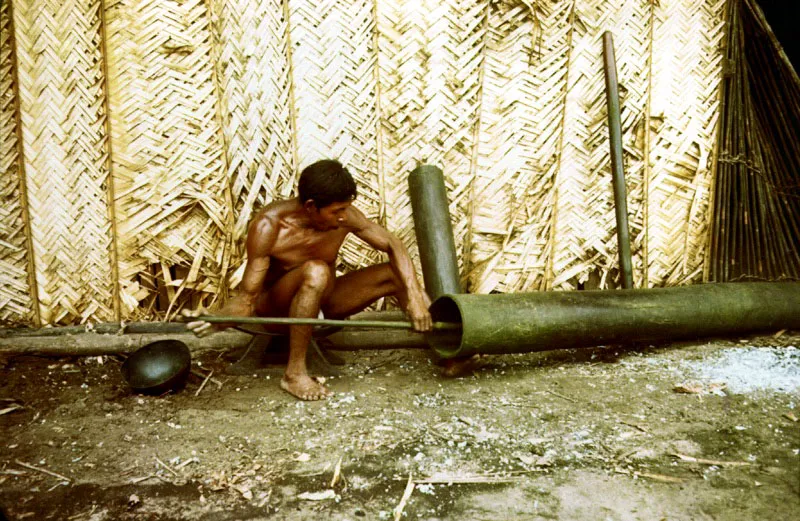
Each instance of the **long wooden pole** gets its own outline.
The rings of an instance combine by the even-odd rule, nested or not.
[[[225,316],[200,316],[195,318],[181,318],[181,321],[200,320],[212,323],[241,324],[280,325],[297,325],[330,326],[358,328],[412,329],[414,327],[411,322],[403,321],[357,320],[346,320],[286,317],[247,317]],[[432,325],[434,330],[457,330],[461,328],[461,324],[444,322],[436,322]]]
[[[621,281],[624,289],[633,289],[632,266],[627,208],[627,190],[624,173],[619,94],[616,63],[613,41],[613,34],[607,30],[603,35],[603,45],[604,67],[607,99],[611,165],[614,194]]]

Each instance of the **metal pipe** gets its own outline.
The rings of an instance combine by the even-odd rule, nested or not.
[[[408,179],[414,225],[426,291],[433,301],[445,294],[456,294],[462,292],[459,278],[456,252],[449,210],[449,204],[442,170],[432,165],[421,165],[411,172]]]
[[[487,295],[447,295],[435,301],[430,310],[434,320],[462,324],[462,330],[436,331],[427,335],[429,345],[444,359],[477,354],[503,354],[575,348],[646,341],[661,341],[714,336],[727,336],[763,330],[800,329],[800,282],[785,283],[758,282],[742,283],[706,284],[668,288],[609,291],[572,291]]]
[[[608,120],[611,149],[611,160],[618,242],[620,268],[623,288],[628,289],[633,289],[631,252],[627,211],[627,195],[623,163],[623,157],[621,131],[621,121],[617,72],[612,32],[606,31],[603,35],[603,47],[605,78],[607,96]]]

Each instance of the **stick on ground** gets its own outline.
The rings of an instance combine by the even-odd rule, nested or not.
[[[409,474],[408,481],[403,495],[400,501],[394,511],[394,521],[400,521],[403,513],[404,508],[414,489],[415,488],[415,484],[412,478],[412,474]]]
[[[68,482],[71,482],[71,479],[64,476],[60,474],[50,471],[46,469],[34,466],[26,463],[19,460],[15,460],[15,463],[26,468],[33,470],[50,475]]]
[[[207,383],[211,378],[213,374],[213,369],[205,378],[200,386],[195,393],[195,396],[198,396],[203,389]]]

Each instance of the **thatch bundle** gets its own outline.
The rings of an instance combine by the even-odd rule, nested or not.
[[[713,164],[720,111],[726,0],[457,0],[445,1],[355,0],[214,0],[200,1],[91,0],[14,0],[2,3],[0,67],[3,211],[0,215],[0,320],[9,323],[50,323],[169,318],[185,306],[220,303],[238,283],[244,265],[242,241],[252,213],[272,199],[291,196],[300,168],[322,157],[338,157],[359,180],[359,207],[399,236],[416,256],[406,176],[419,162],[441,166],[447,178],[461,271],[471,292],[503,292],[615,286],[617,258],[601,48],[602,32],[614,32],[622,96],[622,118],[636,287],[683,284],[701,280],[707,257]],[[380,256],[354,240],[345,245],[339,269],[345,271],[377,261]]]
[[[713,224],[711,257],[705,265],[712,280],[773,279],[800,278],[800,146],[797,140],[800,130],[800,80],[776,41],[761,12],[752,0],[731,3],[729,11],[729,32],[726,59],[730,66],[723,83],[725,104],[722,110]]]

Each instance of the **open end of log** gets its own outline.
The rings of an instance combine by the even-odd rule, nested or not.
[[[443,358],[453,358],[459,356],[462,346],[463,329],[461,330],[448,330],[434,331],[425,335],[429,346],[433,349]],[[463,324],[463,319],[461,311],[456,301],[448,296],[442,296],[435,301],[430,309],[431,316],[435,322],[443,322]]]

